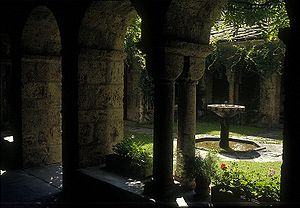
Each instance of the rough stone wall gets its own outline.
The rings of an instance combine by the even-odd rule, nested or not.
[[[79,60],[79,112],[78,116],[79,122],[79,159],[81,167],[92,165],[96,165],[102,162],[104,155],[109,154],[111,151],[112,145],[120,141],[123,137],[123,89],[124,85],[123,81],[124,71],[124,53],[120,51],[111,51],[91,49],[82,49],[80,53]]]
[[[137,14],[129,1],[124,0],[122,1],[94,1],[86,11],[79,30],[79,41],[80,51],[78,63],[78,79],[79,77],[78,106],[79,110],[78,115],[78,125],[79,130],[78,134],[79,160],[79,167],[103,164],[104,156],[112,152],[112,146],[123,139],[123,113],[124,79],[124,63],[125,55],[123,51],[123,46],[126,29],[129,24],[131,19]]]
[[[61,163],[62,157],[62,137],[61,98],[61,82],[62,78],[61,71],[61,60],[60,53],[61,45],[59,29],[55,18],[51,10],[44,6],[38,6],[32,10],[27,19],[23,32],[21,42],[22,50],[23,54],[21,64],[22,76],[21,74],[22,88],[22,133],[23,167],[32,167],[48,165],[56,163]]]
[[[59,55],[61,47],[60,39],[60,35],[57,23],[55,18],[52,13],[47,7],[43,6],[39,6],[32,11],[29,16],[27,20],[26,25],[24,28],[22,38],[23,46],[23,50],[24,54],[47,55],[52,54]]]
[[[212,1],[204,0],[184,0],[186,1],[178,0],[173,0],[170,5],[166,16],[165,21],[167,26],[165,30],[166,35],[172,40],[173,39],[182,40],[186,42],[195,43],[201,43],[208,44],[209,40],[212,23],[220,12],[225,2],[224,0],[216,0]]]
[[[56,163],[61,163],[61,157],[62,153],[61,146],[61,77],[61,57],[39,56],[27,56],[22,58],[22,126],[23,148],[23,166],[28,167],[48,165]]]
[[[260,102],[259,111],[261,119],[260,121],[261,125],[265,126],[274,127],[278,125],[279,124],[280,116],[280,101],[281,77],[278,73],[273,73],[261,79],[260,98]]]

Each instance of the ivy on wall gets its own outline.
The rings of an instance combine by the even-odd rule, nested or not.
[[[222,30],[227,26],[233,27],[236,32],[241,28],[256,26],[259,28],[261,41],[250,41],[236,42],[232,41],[232,36],[235,34],[227,34],[226,39],[227,43],[222,43],[221,40],[216,38],[211,40],[211,43],[214,47],[213,53],[207,57],[207,62],[208,70],[216,69],[221,70],[220,64],[227,67],[232,71],[241,70],[252,71],[258,74],[262,77],[268,76],[274,72],[282,73],[284,55],[285,53],[285,46],[278,38],[279,28],[289,27],[289,19],[285,8],[285,4],[283,0],[228,0],[226,6],[222,11],[219,20],[214,24],[214,28],[218,31]]]
[[[218,43],[214,45],[214,49],[212,54],[210,54],[206,61],[207,61],[208,70],[220,70],[222,65],[228,68],[232,71],[242,70],[247,71],[251,71],[258,74],[262,77],[268,76],[275,72],[280,74],[282,73],[285,50],[285,46],[281,41],[277,41],[267,42],[264,41],[260,43],[245,42],[247,43],[241,44],[236,43],[226,44]]]
[[[284,0],[228,0],[225,8],[223,9],[219,20],[223,21],[223,25],[218,25],[218,28],[223,29],[221,28],[227,25],[233,26],[237,29],[246,26],[251,26],[256,25],[260,27],[264,37],[266,39],[269,41],[278,39],[279,28],[289,27],[289,19],[285,8],[285,4]]]

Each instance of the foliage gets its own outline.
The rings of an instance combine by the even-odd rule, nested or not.
[[[153,150],[153,136],[148,134],[133,132],[134,131],[130,131],[126,130],[128,131],[124,131],[124,137],[131,137],[131,139],[135,142],[139,143],[143,146],[140,146],[145,149],[145,151],[149,153],[150,154],[152,154]]]
[[[145,56],[142,52],[138,47],[139,42],[140,44],[141,38],[141,19],[138,15],[133,19],[132,24],[128,25],[127,31],[125,35],[124,48],[127,55],[125,62],[126,65],[132,65],[136,63],[143,69],[145,68]]]
[[[225,66],[232,71],[241,70],[252,71],[259,74],[262,77],[268,76],[269,73],[276,72],[281,73],[285,49],[283,43],[273,40],[278,40],[278,36],[279,28],[289,27],[289,19],[285,8],[285,4],[283,0],[228,0],[226,6],[222,11],[220,18],[214,25],[216,31],[221,30],[227,26],[234,27],[235,32],[240,28],[255,26],[258,26],[265,42],[263,44],[245,45],[233,44],[233,47],[226,46],[222,46],[217,39],[211,41],[214,47],[213,53],[207,58],[208,70],[214,68],[220,70],[225,68],[219,66]],[[227,39],[230,43],[232,36],[228,35]]]
[[[127,29],[126,36],[125,34],[124,48],[127,55],[125,62],[125,66],[126,65],[128,69],[133,68],[134,68],[141,71],[141,75],[139,85],[142,91],[144,102],[145,107],[147,108],[147,106],[152,105],[153,101],[153,92],[154,87],[152,78],[149,74],[146,68],[145,54],[140,50],[141,34],[141,18],[137,15]]]
[[[225,9],[222,11],[220,19],[223,23],[223,26],[228,25],[234,26],[235,28],[239,28],[245,26],[245,25],[250,26],[257,25],[261,28],[265,38],[268,40],[278,39],[278,34],[279,28],[289,27],[289,19],[286,11],[285,6],[284,0],[228,0]],[[223,28],[220,25],[219,28]]]
[[[216,44],[215,43],[213,53],[207,58],[208,70],[210,70],[213,68],[220,70],[223,68],[219,66],[227,66],[232,71],[251,71],[263,77],[267,76],[274,72],[281,74],[282,73],[285,50],[285,47],[283,43],[279,41],[273,41],[271,42],[265,42],[258,44],[247,44],[241,45],[236,44],[228,45]]]
[[[151,167],[152,165],[152,158],[149,152],[146,151],[143,147],[143,143],[141,142],[137,142],[133,140],[133,137],[125,137],[121,142],[113,146],[113,152],[117,154],[126,158],[129,158],[132,164],[135,165],[143,167]]]
[[[259,171],[249,170],[246,171],[242,169],[238,168],[237,163],[233,162],[230,167],[227,163],[222,163],[214,179],[214,183],[220,191],[230,191],[237,196],[241,196],[250,201],[257,200],[260,202],[279,202],[280,186],[280,175],[276,173],[275,169],[269,169],[268,174],[263,174]]]
[[[216,154],[212,152],[208,152],[208,153],[205,157],[198,155],[194,157],[190,158],[191,157],[185,157],[185,175],[189,178],[198,178],[196,177],[205,178],[209,178],[209,179],[213,177],[217,170],[218,158]]]

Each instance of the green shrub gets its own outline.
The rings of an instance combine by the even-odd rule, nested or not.
[[[239,169],[237,163],[232,163],[229,167],[226,163],[222,163],[220,168],[214,178],[214,183],[220,191],[231,191],[237,196],[243,197],[249,201],[256,200],[260,202],[279,202],[280,186],[280,175],[276,174],[274,169],[269,170],[268,174],[264,174],[260,172],[256,171],[248,171],[246,172],[241,169]]]
[[[133,140],[133,137],[125,137],[121,142],[113,146],[113,152],[118,155],[122,156],[129,159],[133,165],[144,167],[152,167],[152,158],[149,152],[146,151],[143,147],[143,143],[141,142],[137,142]]]

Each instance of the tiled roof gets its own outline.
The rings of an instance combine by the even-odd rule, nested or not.
[[[247,26],[240,28],[237,29],[232,26],[224,26],[226,27],[219,29],[214,28],[216,27],[212,27],[210,39],[213,40],[228,41],[226,40],[238,41],[249,40],[258,39],[262,39],[263,37],[263,30],[261,26],[255,25],[253,26]]]

